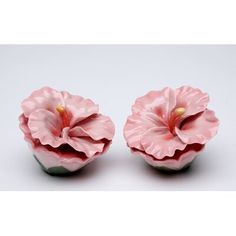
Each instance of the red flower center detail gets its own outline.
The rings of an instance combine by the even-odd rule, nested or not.
[[[60,104],[56,106],[56,109],[57,111],[60,115],[62,122],[63,127],[61,128],[69,127],[70,125],[70,119],[69,114],[65,107],[62,105]]]
[[[170,116],[169,121],[168,123],[170,132],[174,135],[176,135],[175,131],[175,127],[180,125],[181,119],[182,121],[182,116],[185,114],[186,110],[184,107],[177,107],[179,108],[175,108],[171,113]]]

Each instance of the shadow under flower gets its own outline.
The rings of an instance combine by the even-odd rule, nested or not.
[[[183,169],[176,171],[174,170],[160,169],[153,167],[147,164],[146,163],[147,168],[151,171],[159,175],[166,176],[173,176],[186,174],[190,174],[191,171],[192,173],[192,168],[193,168],[191,164]]]

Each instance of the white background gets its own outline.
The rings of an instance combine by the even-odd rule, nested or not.
[[[235,134],[236,130],[235,121],[236,93],[236,46],[178,46],[130,45],[96,46],[92,45],[82,46],[35,46],[0,46],[1,110],[1,145],[0,188],[4,190],[236,190],[236,168],[235,149],[236,143]],[[34,90],[46,85],[59,90],[64,90],[90,98],[100,105],[101,112],[111,117],[116,126],[116,134],[112,145],[108,153],[80,171],[77,175],[69,177],[52,177],[44,173],[33,158],[18,127],[18,117],[20,113],[20,102]],[[151,90],[159,90],[166,86],[175,88],[183,85],[197,87],[210,94],[211,99],[209,108],[214,110],[221,123],[218,135],[207,145],[205,150],[188,171],[173,175],[162,174],[150,167],[139,157],[132,155],[127,147],[123,137],[123,127],[135,99]]]
[[[234,0],[164,0],[118,0],[89,0],[85,1],[75,0],[43,0],[39,1],[29,0],[0,0],[0,43],[7,43],[129,43],[186,43],[190,44],[219,43],[236,43],[236,36],[235,25],[236,19],[235,10],[236,4]],[[4,235],[9,236],[22,234],[40,236],[44,234],[71,235],[78,233],[85,236],[96,235],[139,235],[198,235],[235,235],[235,218],[236,206],[235,202],[236,192],[159,192],[71,192],[0,192],[0,219],[1,223],[0,232]],[[10,178],[11,171],[4,179]],[[229,130],[233,123],[227,124]]]

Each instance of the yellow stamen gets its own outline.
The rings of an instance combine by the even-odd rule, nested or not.
[[[56,110],[61,114],[65,112],[65,107],[64,106],[59,104],[59,105],[56,106]]]
[[[66,109],[63,105],[60,104],[56,106],[56,109],[60,116],[62,121],[63,127],[68,127],[70,123],[70,120],[69,115]]]
[[[178,116],[182,116],[186,111],[186,109],[182,107],[177,108],[175,110],[175,114]]]

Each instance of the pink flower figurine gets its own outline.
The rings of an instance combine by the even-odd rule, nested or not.
[[[84,99],[83,97],[71,95],[67,92],[60,92],[48,87],[45,87],[34,92],[27,98],[23,101],[21,105],[23,112],[19,118],[20,122],[20,127],[36,159],[46,172],[50,174],[57,175],[70,173],[76,171],[86,165],[105,152],[111,143],[114,133],[114,125],[109,117],[99,114],[99,108],[89,99]]]
[[[219,122],[213,111],[207,109],[209,98],[208,94],[204,93],[200,90],[188,86],[184,86],[174,90],[170,88],[165,88],[160,91],[152,91],[142,97],[138,98],[132,108],[132,115],[128,117],[124,130],[124,135],[128,145],[134,153],[141,155],[147,163],[162,170],[172,170],[176,171],[188,167],[202,150],[207,142],[216,135],[219,126]]]

